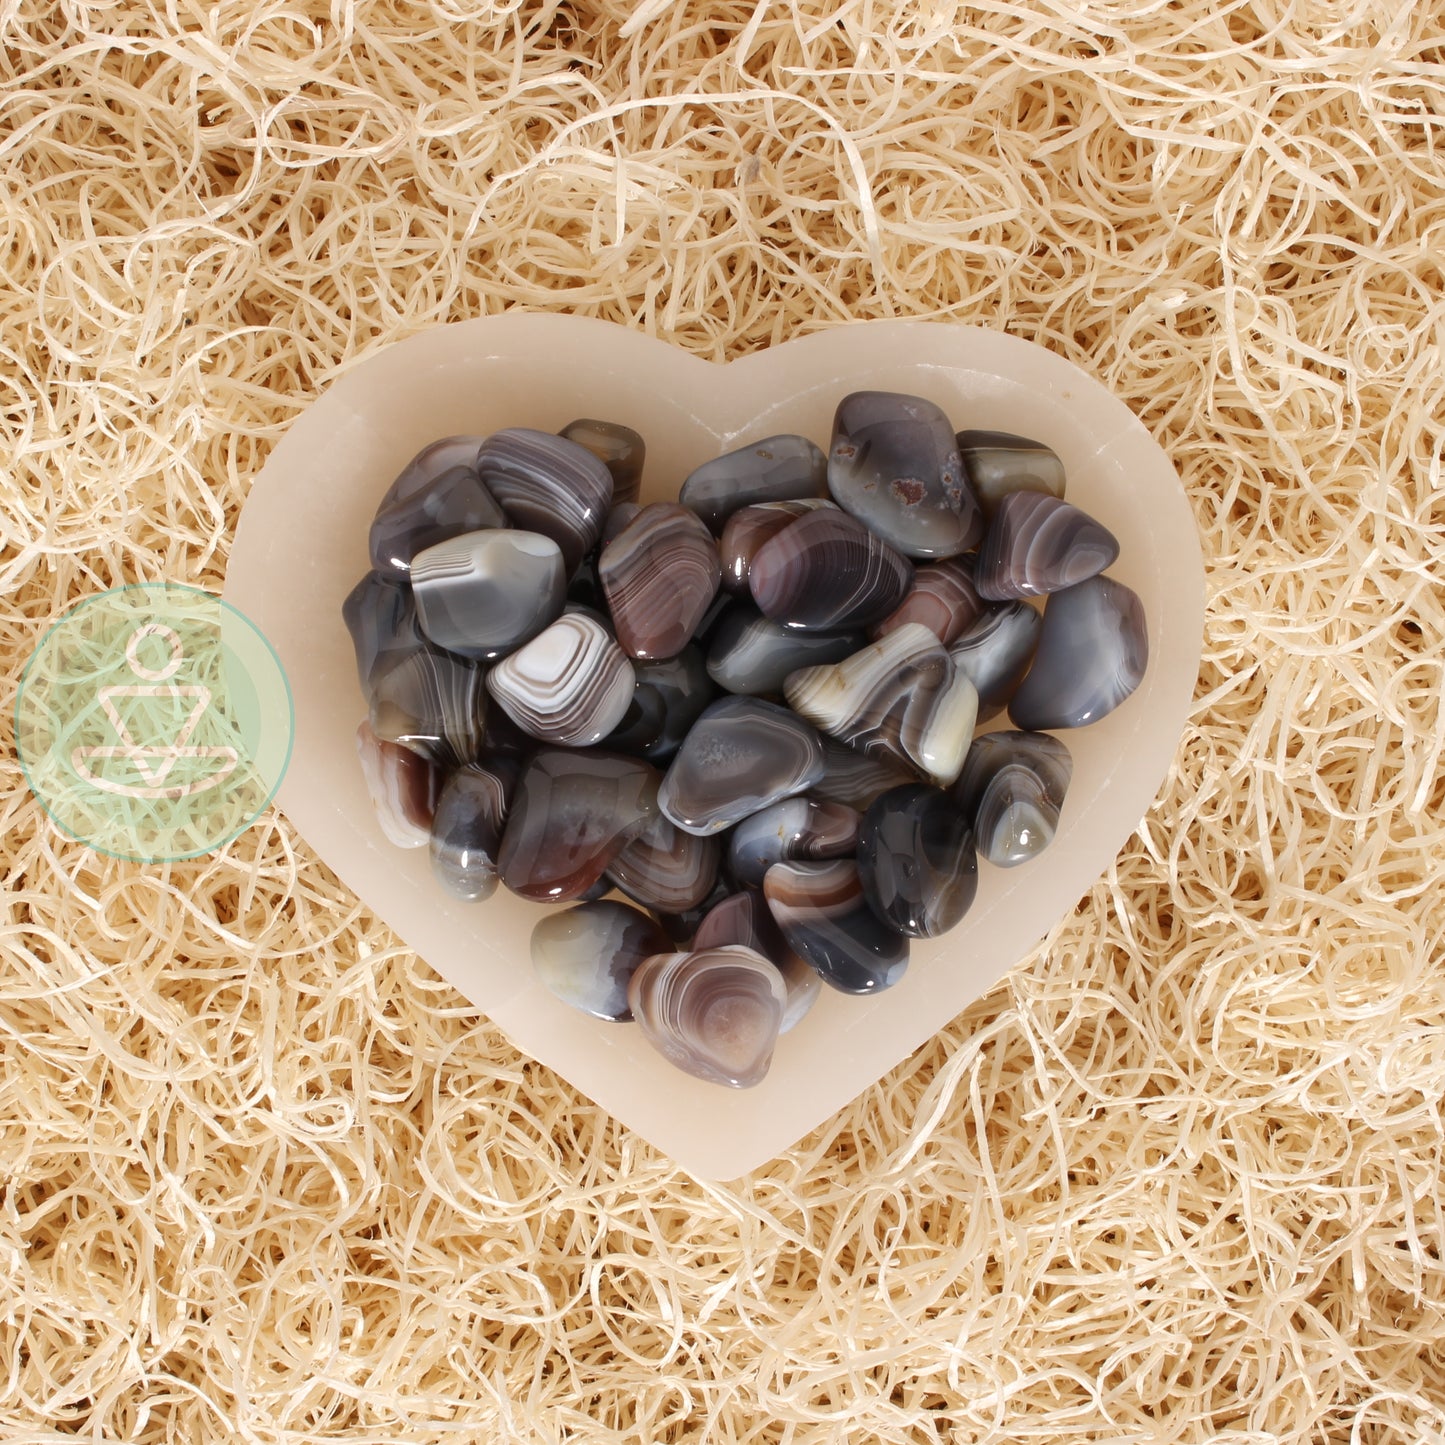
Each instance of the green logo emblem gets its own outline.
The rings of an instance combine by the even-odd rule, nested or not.
[[[270,643],[241,613],[212,594],[177,583],[123,586],[78,603],[48,630],[26,666],[16,705],[16,747],[29,784],[55,824],[66,834],[108,855],[146,862],[198,857],[223,845],[248,827],[275,796],[290,757],[295,721],[289,685]]]

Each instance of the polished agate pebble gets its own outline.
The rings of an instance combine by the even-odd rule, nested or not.
[[[860,813],[843,804],[801,796],[782,800],[740,821],[730,832],[727,859],[730,876],[741,887],[760,887],[769,868],[776,862],[795,859],[815,861],[851,855],[857,847]]]
[[[1052,450],[1040,442],[1008,433],[984,430],[965,430],[957,433],[955,438],[966,475],[985,514],[991,517],[1003,497],[1019,491],[1035,492],[1060,498],[1064,496],[1066,479],[1062,462]]]
[[[477,471],[515,527],[548,536],[558,545],[569,576],[597,542],[613,498],[613,480],[605,464],[586,447],[564,437],[525,428],[510,428],[491,434],[477,452]]]
[[[786,1033],[800,1022],[816,1001],[821,991],[821,978],[788,946],[761,892],[753,888],[728,896],[711,908],[700,921],[690,946],[698,952],[729,945],[742,945],[765,957],[779,969],[786,987],[787,997],[778,1033]]]
[[[631,702],[636,684],[633,666],[602,623],[583,611],[568,612],[530,641],[493,667],[487,678],[487,689],[495,700],[524,731],[543,741],[569,746],[586,746],[601,741],[621,722]]]
[[[859,995],[894,987],[907,971],[911,938],[934,938],[961,924],[976,895],[979,860],[1010,868],[1036,857],[1055,837],[1073,768],[1068,747],[1047,732],[1101,719],[1137,689],[1147,665],[1147,624],[1137,595],[1105,574],[1120,554],[1115,535],[1064,496],[1064,465],[1047,445],[1008,433],[954,429],[933,401],[900,393],[859,390],[838,402],[827,455],[807,437],[780,433],[701,462],[684,478],[677,502],[639,502],[644,438],[621,423],[581,417],[554,433],[514,426],[485,437],[448,437],[419,453],[383,497],[371,529],[371,566],[341,606],[369,715],[356,734],[362,769],[384,836],[402,848],[426,846],[437,886],[460,901],[484,901],[501,885],[530,901],[574,904],[541,920],[531,938],[534,975],[558,1000],[599,1020],[628,1021],[677,1067],[712,1083],[749,1088],[765,1077],[777,1038],[804,1018],[823,988]],[[1006,710],[1015,729],[975,736],[976,725]]]
[[[574,421],[559,430],[560,436],[587,449],[607,467],[613,482],[612,499],[614,505],[635,503],[639,494],[646,453],[645,441],[639,432],[618,423],[583,418]]]
[[[823,772],[823,750],[814,727],[790,711],[756,698],[728,697],[714,702],[702,713],[669,766],[658,795],[659,806],[671,820],[686,831],[704,835],[718,832],[780,799],[806,790]]]
[[[415,456],[384,495],[371,525],[369,547],[372,567],[387,576],[405,579],[416,553],[453,536],[482,529],[506,527],[508,518],[481,478],[476,459],[485,439],[477,436],[454,436],[432,443]]]
[[[693,511],[715,536],[720,536],[729,517],[744,506],[769,502],[827,497],[827,458],[811,440],[794,434],[773,436],[714,458],[695,469],[684,481],[679,492],[679,502]]]
[[[559,547],[548,536],[516,529],[496,529],[458,535],[417,554],[412,567],[412,584],[421,629],[433,643],[461,655],[490,660],[501,657],[535,636],[562,612],[567,580]]]
[[[603,550],[598,563],[598,573],[620,646],[633,658],[652,660],[673,657],[689,643],[718,591],[721,574],[716,543],[695,514],[678,503],[654,503],[644,507]]]
[[[997,867],[1014,867],[1038,855],[1054,838],[1072,772],[1072,758],[1065,743],[1049,734],[1018,731],[999,731],[976,738],[952,794],[963,814],[972,820],[979,854]]]
[[[1035,731],[1078,727],[1093,723],[1114,710],[1132,694],[1144,676],[1148,655],[1147,626],[1140,597],[1123,584],[1101,575],[1049,596],[1033,663],[1009,704],[1009,716],[1018,728]]]
[[[860,627],[881,620],[896,608],[912,585],[913,569],[907,559],[848,514],[829,507],[799,515],[761,545],[753,557],[748,572],[749,589],[760,610],[771,619],[788,627],[839,630]]]
[[[610,1021],[630,1021],[633,1015],[628,1003],[628,988],[632,975],[646,958],[669,952],[670,942],[659,924],[646,913],[618,901],[608,899],[583,903],[542,917],[534,926],[530,942],[533,971],[547,989],[564,1003],[594,1017]]]
[[[785,684],[785,696],[794,710],[834,738],[870,754],[898,760],[939,784],[950,784],[960,773],[977,717],[977,694],[968,677],[957,671],[942,644],[921,624],[909,623],[837,664],[804,669],[790,675]]]
[[[871,532],[906,556],[918,558],[951,557],[975,547],[983,534],[983,516],[964,474],[953,428],[938,405],[919,397],[882,391],[859,391],[844,397],[837,407],[828,464],[828,486],[837,503],[864,523]]]
[[[787,942],[825,982],[839,991],[857,994],[879,992],[896,984],[906,972],[909,954],[908,939],[880,920],[866,901],[856,863],[849,858],[827,862],[780,862],[769,869],[764,881],[764,897]]]
[[[594,750],[539,749],[525,769],[515,791],[498,858],[498,874],[506,888],[532,901],[568,901],[578,898],[598,882],[619,851],[657,815],[657,771],[641,760]]]
[[[1104,571],[1119,555],[1118,542],[1109,531],[1077,507],[1053,497],[1022,490],[1001,498],[978,555],[975,580],[978,596],[991,601],[1046,595],[1070,587]]]
[[[975,898],[977,879],[974,836],[967,813],[947,792],[927,785],[912,784],[880,794],[862,817],[857,846],[858,871],[863,893],[878,918],[901,934],[911,937],[934,937],[958,925]]]
[[[483,901],[494,893],[497,885],[496,861],[510,799],[520,770],[516,764],[506,759],[493,759],[486,766],[470,765],[454,770],[442,786],[436,803],[430,831],[430,859],[433,875],[447,892],[464,901]]]
[[[751,1087],[762,1081],[770,1064],[786,1004],[786,986],[776,966],[745,946],[727,946],[696,952],[659,954],[645,960],[632,974],[628,988],[628,1003],[645,1037],[673,1064],[698,1078],[736,1088]]]

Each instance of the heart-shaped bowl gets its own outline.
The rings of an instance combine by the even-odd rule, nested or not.
[[[511,1040],[702,1179],[730,1180],[763,1163],[843,1107],[989,988],[1079,901],[1146,813],[1171,763],[1193,695],[1204,619],[1203,570],[1195,523],[1174,468],[1132,413],[1095,380],[1040,346],[998,332],[944,323],[877,321],[832,328],[722,366],[606,322],[549,314],[511,313],[431,329],[389,347],[348,371],[291,426],[251,488],[230,558],[224,596],[268,635],[294,692],[296,742],[277,802],[319,855],[424,959],[497,1024]],[[646,1045],[635,1025],[599,1022],[562,1004],[532,977],[529,932],[546,909],[502,892],[477,905],[451,899],[431,876],[426,849],[397,850],[380,833],[357,761],[353,734],[365,711],[340,604],[367,567],[367,527],[384,491],[413,453],[441,436],[523,426],[555,431],[579,416],[619,421],[640,431],[648,444],[642,500],[673,500],[688,471],[718,453],[776,433],[800,432],[827,449],[837,400],[858,388],[915,392],[941,405],[956,427],[1013,431],[1048,443],[1065,461],[1070,499],[1114,531],[1122,552],[1110,573],[1140,593],[1149,623],[1150,665],[1137,692],[1100,723],[1065,734],[1075,767],[1056,839],[1040,858],[1008,871],[981,862],[976,902],[959,927],[937,940],[915,940],[905,979],[879,997],[848,997],[827,988],[809,1015],[779,1042],[768,1077],[752,1090],[733,1091],[682,1075]]]

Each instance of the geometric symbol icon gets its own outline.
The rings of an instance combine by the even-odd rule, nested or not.
[[[16,747],[32,790],[60,831],[109,855],[149,862],[198,856],[221,846],[249,826],[275,795],[289,760],[295,726],[290,689],[276,654],[254,624],[217,596],[180,583],[125,586],[92,596],[73,607],[46,632],[25,669],[16,706]]]

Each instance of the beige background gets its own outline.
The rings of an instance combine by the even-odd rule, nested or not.
[[[0,567],[6,744],[0,982],[0,1434],[13,1441],[1372,1441],[1445,1439],[1445,1233],[1440,1204],[1445,1038],[1441,689],[1445,399],[1445,56],[1436,6],[1394,0],[924,4],[467,5],[294,0],[0,3]],[[948,317],[1038,340],[1096,376],[1137,412],[1186,479],[1209,566],[1210,614],[1195,711],[1167,789],[1111,869],[1033,957],[852,1107],[739,1188],[699,1187],[507,1044],[403,948],[274,816],[208,861],[148,869],[100,860],[50,830],[9,749],[14,686],[29,650],[66,602],[114,583],[166,577],[218,589],[245,490],[287,424],[350,363],[421,327],[516,306],[603,315],[712,358],[736,357],[845,317]]]

